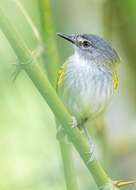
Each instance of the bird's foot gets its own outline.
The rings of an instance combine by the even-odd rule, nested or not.
[[[95,156],[95,148],[93,142],[90,147],[90,151],[85,153],[90,154],[91,154],[91,156],[88,161],[88,163],[92,162],[94,160]]]
[[[89,160],[88,159],[88,163],[92,162],[94,160],[95,156],[95,149],[94,144],[89,133],[88,132],[88,131],[84,124],[83,123],[83,128],[86,136],[88,140],[90,148],[90,151],[86,153],[88,154],[91,154],[91,156]]]
[[[75,117],[73,115],[72,118],[72,122],[73,120],[71,128],[77,127],[77,121]]]

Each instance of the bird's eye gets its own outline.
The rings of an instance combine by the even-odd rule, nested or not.
[[[91,45],[92,44],[88,41],[83,41],[83,47],[86,48],[90,47]]]

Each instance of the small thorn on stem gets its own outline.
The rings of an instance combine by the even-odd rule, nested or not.
[[[33,53],[31,53],[33,58],[35,59],[33,60],[36,60],[40,57],[43,52],[43,48],[44,47],[40,46],[38,47],[31,52]]]

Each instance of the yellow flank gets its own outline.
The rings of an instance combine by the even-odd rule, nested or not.
[[[116,66],[114,69],[114,88],[116,89],[118,85],[118,80]]]
[[[58,73],[58,77],[57,81],[56,90],[58,90],[61,85],[62,81],[64,77],[65,73],[66,64],[64,63],[61,67]]]
[[[58,73],[57,83],[56,88],[56,92],[60,87],[61,86],[65,73],[66,67],[66,63],[64,63],[60,68],[59,72]],[[118,85],[118,80],[116,67],[114,65],[113,71],[114,69],[113,73],[114,81],[114,89],[116,89]]]

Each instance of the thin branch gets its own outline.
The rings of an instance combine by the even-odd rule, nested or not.
[[[118,187],[123,187],[131,184],[135,184],[136,182],[136,180],[125,181],[119,180],[121,181],[114,181],[114,184]]]
[[[32,20],[28,14],[23,6],[20,2],[19,0],[12,0],[15,1],[16,4],[21,11],[25,18],[30,27],[31,27],[32,31],[33,32],[35,37],[36,37],[37,41],[40,45],[42,44],[42,40],[39,32],[37,28],[34,24]]]

